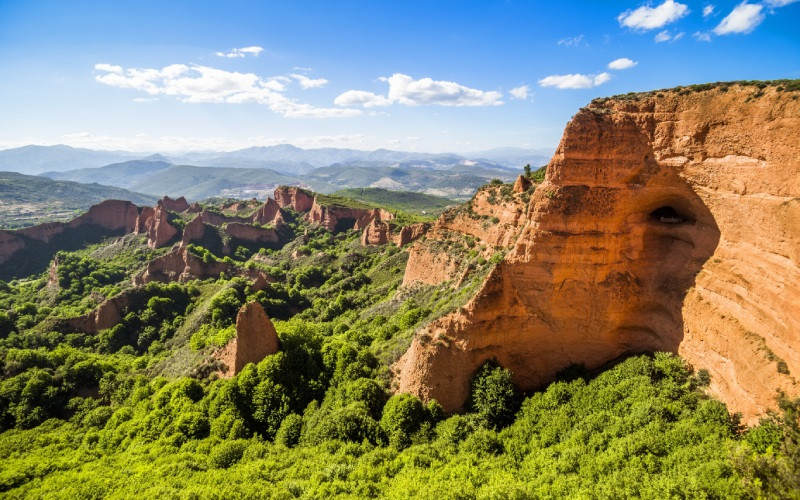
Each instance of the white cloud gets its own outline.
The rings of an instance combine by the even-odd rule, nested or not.
[[[529,85],[522,85],[517,87],[516,87],[509,90],[509,94],[515,99],[524,100],[528,98],[529,94]]]
[[[120,66],[103,63],[99,63],[94,66],[95,69],[101,71],[113,73],[122,73],[123,69]]]
[[[557,41],[557,45],[560,45],[568,47],[572,47],[582,45],[588,45],[583,34],[573,37],[568,37]]]
[[[304,89],[313,88],[317,88],[325,86],[328,82],[328,80],[323,78],[316,79],[312,79],[304,75],[298,74],[291,74],[290,76],[299,82],[300,86]]]
[[[676,21],[689,13],[687,5],[676,2],[673,0],[665,0],[662,4],[656,7],[651,7],[648,5],[644,5],[634,10],[628,10],[619,15],[617,19],[620,25],[637,30],[649,30],[659,28]]]
[[[692,35],[697,41],[710,42],[711,40],[710,34],[701,32],[697,31],[699,32],[696,32]]]
[[[735,33],[741,33],[746,34],[751,32],[766,18],[762,12],[763,6],[760,4],[749,4],[745,1],[735,7],[721,22],[713,31],[718,35],[723,35]]]
[[[656,43],[659,43],[671,41],[673,42],[679,40],[684,37],[685,33],[683,32],[677,33],[673,36],[669,30],[664,30],[655,35],[654,39]]]
[[[265,105],[273,111],[286,117],[342,117],[358,115],[362,112],[356,109],[328,108],[317,108],[308,104],[299,103],[281,93],[285,90],[286,77],[262,78],[252,73],[231,72],[205,66],[174,64],[160,69],[146,69],[130,68],[119,72],[109,71],[95,77],[96,81],[110,86],[141,91],[153,96],[173,96],[184,102],[193,103],[245,103],[252,102]]]
[[[342,103],[360,104],[366,107],[383,106],[396,103],[410,106],[429,105],[454,106],[484,106],[503,105],[502,94],[496,91],[484,91],[470,88],[454,82],[442,81],[437,81],[427,78],[416,80],[405,74],[396,73],[389,77],[382,77],[378,80],[389,83],[389,90],[387,95],[383,96],[369,92],[352,90],[344,93],[337,97],[334,103],[346,105]]]
[[[782,7],[796,2],[799,0],[765,0],[766,5],[772,8],[777,8]]]
[[[264,49],[258,46],[251,46],[247,47],[239,48],[234,48],[228,53],[218,51],[214,54],[219,57],[236,58],[241,58],[245,57],[249,54],[257,57]]]
[[[570,74],[562,75],[550,75],[538,81],[539,85],[543,87],[555,87],[561,89],[582,89],[596,87],[608,81],[611,77],[610,73],[604,72],[597,75]]]
[[[334,104],[340,106],[353,106],[360,105],[366,108],[391,105],[392,101],[386,97],[371,92],[355,90],[349,90],[338,96],[334,99]]]
[[[631,68],[637,65],[639,63],[628,58],[619,58],[609,63],[608,66],[609,69],[620,70]]]
[[[702,14],[704,18],[711,16],[714,12],[715,9],[715,5],[711,4],[707,5],[703,8]]]

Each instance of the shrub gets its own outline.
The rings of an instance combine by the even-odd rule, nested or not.
[[[287,416],[283,421],[276,434],[275,441],[276,443],[281,444],[287,447],[293,447],[298,443],[301,435],[303,421],[301,416],[293,413]]]
[[[242,457],[247,446],[247,441],[237,440],[235,441],[225,441],[214,447],[208,457],[209,465],[214,468],[226,469],[238,462]]]
[[[494,362],[487,362],[476,372],[471,383],[468,404],[470,411],[477,413],[489,428],[495,429],[502,428],[513,422],[514,416],[520,405],[520,396],[512,380],[510,371],[501,367]]]
[[[426,421],[426,412],[419,397],[409,394],[398,394],[391,397],[384,407],[382,417],[380,423],[382,428],[390,439],[390,443],[400,448],[407,446],[410,442],[411,435],[420,429],[421,425]]]

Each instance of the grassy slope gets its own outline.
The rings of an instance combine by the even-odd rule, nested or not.
[[[0,228],[22,227],[53,220],[68,220],[87,210],[90,206],[107,199],[116,199],[129,200],[138,205],[153,205],[156,201],[155,197],[115,187],[97,184],[84,184],[68,181],[55,181],[44,177],[32,176],[11,172],[0,172]]]
[[[456,203],[448,198],[409,191],[395,191],[379,188],[350,188],[337,191],[332,194],[383,207],[391,211],[401,211],[411,214],[437,214],[447,207]]]

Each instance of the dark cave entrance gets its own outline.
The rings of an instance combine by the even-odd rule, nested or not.
[[[667,205],[658,208],[649,213],[649,218],[650,220],[664,224],[690,224],[694,223],[694,218],[689,214],[678,210],[671,206]]]

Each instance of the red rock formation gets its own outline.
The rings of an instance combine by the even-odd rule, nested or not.
[[[379,245],[389,243],[390,226],[385,222],[374,218],[364,229],[361,239],[361,243],[364,245]]]
[[[205,232],[205,227],[203,219],[202,213],[197,215],[194,219],[187,224],[184,228],[181,240],[181,246],[185,246],[192,242],[202,239]]]
[[[234,222],[229,222],[224,227],[224,232],[234,238],[256,243],[274,243],[280,240],[274,228],[264,228],[249,224]]]
[[[136,220],[135,225],[134,234],[147,234],[150,230],[153,224],[156,209],[153,207],[143,207]]]
[[[280,206],[274,199],[268,198],[252,217],[252,222],[264,225],[272,225],[276,227],[282,225],[284,221],[281,213]]]
[[[258,302],[250,302],[242,307],[238,313],[236,323],[236,335],[216,356],[226,368],[219,374],[224,377],[230,377],[236,375],[249,363],[258,363],[266,357],[279,351],[279,340],[274,326]]]
[[[160,201],[155,210],[152,221],[150,222],[148,232],[148,246],[151,248],[160,248],[166,245],[178,234],[178,230],[168,222],[168,211]]]
[[[66,324],[71,328],[79,332],[95,334],[105,329],[110,328],[118,324],[124,316],[125,312],[131,303],[129,292],[123,292],[115,296],[102,302],[95,310],[83,316],[67,319]]]
[[[0,264],[1,264],[7,261],[15,254],[19,251],[25,248],[25,241],[12,231],[0,230]]]
[[[193,203],[187,208],[186,213],[198,213],[202,212],[202,208],[197,202]]]
[[[314,198],[310,192],[298,187],[280,186],[274,190],[274,198],[281,208],[290,208],[297,212],[304,212],[309,210],[312,206]]]
[[[330,231],[333,231],[352,228],[359,229],[366,227],[373,219],[384,220],[391,220],[395,217],[391,213],[381,209],[355,208],[347,207],[339,205],[320,205],[315,198],[310,211],[306,214],[305,219],[309,222],[320,225]]]
[[[395,368],[399,374],[399,390],[438,400],[450,412],[464,404],[470,377],[479,365],[492,357],[513,371],[515,381],[525,390],[540,388],[571,363],[584,363],[590,370],[626,353],[659,350],[678,352],[696,368],[711,372],[711,391],[751,422],[773,405],[777,388],[795,396],[800,392],[795,376],[800,372],[800,168],[797,158],[800,141],[800,101],[770,86],[758,98],[754,87],[733,86],[726,92],[719,89],[680,95],[676,91],[630,99],[596,101],[573,117],[548,168],[546,180],[533,193],[522,233],[507,256],[489,275],[479,293],[462,309],[427,325]],[[776,365],[782,358],[789,373]]]
[[[187,201],[183,196],[175,200],[172,199],[168,196],[164,196],[160,201],[160,203],[166,210],[176,212],[182,212],[188,209],[189,205]]]
[[[153,281],[162,282],[170,282],[175,281],[184,282],[196,279],[218,278],[221,273],[255,279],[262,278],[268,282],[273,282],[272,278],[255,269],[241,268],[227,262],[214,260],[210,262],[206,262],[183,246],[173,251],[149,261],[145,269],[133,278],[133,284],[139,286]]]
[[[74,219],[69,223],[69,227],[73,228],[89,224],[93,224],[109,230],[124,230],[125,233],[133,232],[136,227],[139,210],[137,206],[129,201],[113,200],[106,200],[98,204],[94,205],[84,214]]]
[[[395,243],[398,247],[402,247],[420,238],[426,234],[430,228],[430,224],[426,223],[417,223],[402,227],[395,238]]]
[[[513,193],[520,193],[524,192],[533,186],[533,182],[528,178],[523,175],[519,175],[514,184],[513,189]]]

